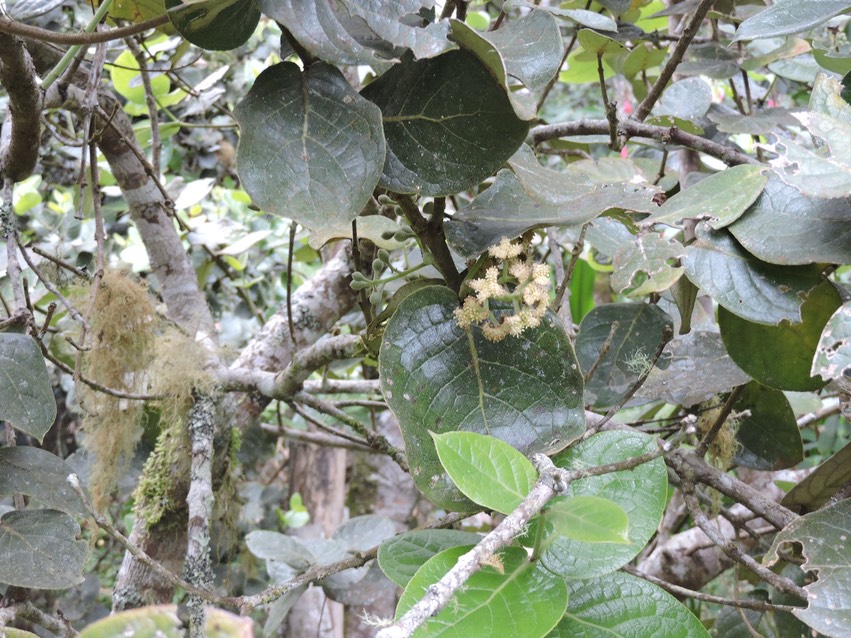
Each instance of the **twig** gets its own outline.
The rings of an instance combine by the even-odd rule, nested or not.
[[[744,390],[745,386],[741,385],[734,388],[726,400],[714,422],[695,448],[695,455],[703,457],[721,429],[729,416],[732,412],[735,405]]]
[[[2,616],[0,616],[0,631],[15,618],[39,625],[51,632],[63,638],[72,638],[78,635],[68,621],[50,616],[39,609],[30,601],[13,602],[9,606],[2,609]]]
[[[159,178],[160,172],[160,165],[161,145],[158,112],[159,106],[153,91],[145,53],[134,38],[128,37],[124,41],[136,60],[138,65],[149,115],[149,123],[151,131],[151,164],[153,173]]]
[[[287,321],[290,339],[294,349],[297,348],[296,332],[295,330],[292,305],[292,292],[294,252],[297,224],[296,220],[290,220],[287,262],[287,278],[286,297]]]
[[[581,228],[579,236],[571,251],[571,255],[566,272],[558,288],[551,308],[556,312],[561,308],[568,287],[572,279],[572,275],[579,257],[584,247],[584,240],[588,224],[584,224]]]
[[[640,122],[644,121],[662,94],[668,83],[682,60],[685,53],[698,31],[705,17],[715,0],[701,0],[679,39],[676,44],[670,58],[645,98],[636,109],[634,119]]]
[[[261,422],[260,426],[263,430],[294,441],[328,447],[336,447],[352,451],[367,452],[375,452],[363,441],[354,442],[346,435],[346,440],[341,440],[342,434],[324,424],[324,428],[333,433],[329,435],[322,432],[315,432]],[[313,418],[293,403],[293,409],[307,420]]]
[[[307,392],[314,394],[367,394],[380,395],[380,390],[379,381],[375,380],[370,380],[344,379],[338,380],[325,378],[320,381],[305,381],[303,389]]]
[[[29,176],[34,169],[38,158],[39,146],[37,142],[40,136],[40,118],[42,107],[41,93],[37,84],[35,70],[31,57],[19,38],[0,32],[0,81],[8,96],[7,118],[11,128],[8,145],[0,150],[0,173],[13,182],[21,181]]]
[[[433,223],[427,222],[409,195],[400,195],[396,198],[406,220],[424,247],[433,257],[435,266],[443,276],[448,286],[457,293],[460,289],[461,279],[448,248],[442,226],[442,216]]]
[[[715,526],[714,527],[700,507],[694,494],[694,484],[687,480],[683,480],[683,496],[692,518],[699,528],[731,559],[745,566],[766,582],[782,592],[787,593],[803,600],[808,600],[807,592],[789,579],[781,576],[760,564],[754,559],[741,551],[735,543],[723,537]]]
[[[622,136],[655,139],[666,144],[675,144],[687,147],[717,158],[732,166],[743,164],[760,164],[759,161],[729,146],[717,143],[693,134],[687,133],[676,127],[665,127],[652,125],[628,119],[620,122],[618,128]],[[537,126],[531,130],[529,139],[534,146],[550,139],[571,136],[596,135],[605,135],[609,133],[609,124],[607,120],[580,120],[580,121],[560,123]]]
[[[89,45],[121,39],[134,35],[168,24],[170,20],[167,15],[162,15],[143,22],[109,30],[91,33],[64,34],[32,26],[4,17],[0,17],[0,32],[6,33],[59,45]]]
[[[91,275],[63,260],[51,254],[35,245],[31,244],[25,248],[44,258],[52,262],[58,266],[71,272],[76,276],[83,279],[88,279]]]
[[[564,65],[577,40],[579,29],[576,29],[570,41],[566,47],[563,54],[559,65],[555,73],[544,88],[536,106],[536,112],[539,112],[553,87],[559,78],[561,69]]]
[[[350,446],[357,446],[356,449],[374,451],[364,439],[355,436],[327,425],[318,419],[313,417],[295,403],[291,401],[287,403],[295,412],[313,426],[331,435],[325,442],[321,439],[307,440],[309,437],[295,436],[287,436],[290,438],[320,445],[325,445],[326,441],[338,438],[348,442]],[[320,433],[306,432],[300,434],[318,435]],[[328,445],[332,447],[344,447],[341,445]]]
[[[798,607],[774,604],[755,600],[736,600],[715,596],[676,585],[651,575],[643,573],[631,565],[626,565],[620,569],[625,572],[643,579],[664,589],[675,596],[687,597],[709,603],[760,611],[777,611],[790,612]]]
[[[821,408],[813,412],[803,415],[797,419],[797,424],[799,428],[806,427],[827,417],[837,414],[841,411],[841,403],[838,398],[832,400]]]
[[[601,364],[611,347],[615,335],[620,326],[620,322],[616,320],[611,322],[609,334],[602,345],[599,353],[596,359],[584,377],[584,385],[587,385]]]
[[[618,120],[616,107],[615,103],[609,101],[602,61],[602,52],[597,52],[597,63],[599,82],[601,94],[609,128],[610,141],[609,148],[616,152],[620,151],[621,144],[618,139]]]
[[[11,178],[6,177],[3,184],[2,203],[0,207],[0,233],[6,241],[7,264],[6,270],[13,293],[15,311],[21,310],[26,307],[22,280],[22,273],[17,257],[17,244],[18,234],[17,219],[13,207],[13,182]]]

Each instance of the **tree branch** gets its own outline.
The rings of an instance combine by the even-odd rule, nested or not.
[[[143,22],[109,30],[89,33],[77,33],[71,34],[59,33],[29,25],[4,17],[0,17],[0,32],[59,45],[88,45],[111,41],[128,37],[168,24],[170,20],[167,15],[162,15]]]
[[[15,182],[21,181],[31,174],[37,162],[40,136],[41,94],[36,81],[36,72],[31,58],[20,39],[6,33],[0,33],[0,83],[6,90],[9,100],[8,110],[11,127],[8,140],[4,129],[0,151],[0,173]]]

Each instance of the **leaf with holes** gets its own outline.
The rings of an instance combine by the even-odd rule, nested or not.
[[[409,55],[362,90],[363,96],[379,106],[382,112],[387,143],[387,155],[380,184],[395,193],[418,193],[429,196],[449,195],[474,187],[497,170],[521,145],[528,132],[528,123],[517,117],[506,92],[484,64],[471,52],[460,50],[447,53],[432,59],[415,61]]]
[[[586,400],[595,407],[607,407],[617,404],[635,382],[646,372],[651,360],[663,338],[666,328],[672,329],[673,323],[670,317],[655,305],[640,303],[622,303],[599,306],[591,310],[582,320],[576,342],[577,357],[586,376],[596,366],[586,388]]]
[[[460,431],[488,434],[506,442],[525,455],[535,452],[560,450],[584,432],[584,412],[582,404],[582,380],[573,350],[558,319],[548,312],[539,327],[495,343],[484,338],[480,328],[460,329],[453,315],[458,303],[456,295],[446,287],[430,286],[413,293],[404,299],[385,329],[379,359],[381,389],[402,430],[412,475],[418,488],[438,506],[452,510],[469,511],[475,507],[454,485],[440,463],[431,434]],[[496,308],[495,312],[499,317],[507,311]]]
[[[425,622],[417,632],[417,637],[469,638],[491,636],[523,636],[527,638],[543,638],[561,619],[567,606],[567,589],[564,579],[547,571],[537,562],[532,562],[524,549],[510,546],[494,557],[493,561],[471,576],[446,607]],[[447,573],[470,547],[447,549],[425,563],[408,584],[397,606],[396,615],[397,620],[421,598],[431,586]]]
[[[707,293],[728,311],[751,322],[775,325],[783,321],[800,322],[803,301],[809,293],[821,280],[820,276],[822,268],[814,266],[779,266],[767,264],[744,251],[728,232],[697,229],[698,241],[688,247],[683,263],[686,274],[693,283]]]
[[[294,64],[284,62],[268,68],[259,76],[251,90],[235,110],[241,131],[238,153],[238,169],[243,185],[258,205],[266,211],[292,219],[309,228],[318,228],[352,220],[359,214],[371,196],[380,176],[385,154],[380,110],[352,90],[339,70],[319,62],[303,72]]]
[[[54,422],[56,415],[56,404],[44,359],[36,342],[26,334],[8,333],[0,333],[0,419],[8,421],[11,425],[41,441]]]
[[[833,638],[844,638],[851,634],[851,564],[848,559],[851,542],[851,499],[845,499],[831,506],[796,519],[778,533],[762,562],[770,566],[779,560],[778,550],[788,543],[800,543],[805,560],[801,569],[817,572],[817,581],[805,587],[809,603],[807,609],[795,609],[792,613],[818,632]]]
[[[851,378],[851,301],[843,304],[828,321],[823,330],[816,352],[812,367],[811,374],[818,375],[827,380],[843,378]]]
[[[615,255],[613,263],[614,270],[610,281],[615,292],[629,296],[638,296],[666,290],[676,283],[683,274],[683,268],[679,266],[679,260],[685,253],[685,248],[675,239],[665,239],[660,235],[653,232],[638,237],[635,242],[628,243],[621,247]]]

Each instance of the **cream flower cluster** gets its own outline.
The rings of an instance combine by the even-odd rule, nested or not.
[[[484,277],[469,281],[468,285],[475,294],[466,298],[462,306],[454,311],[459,327],[465,328],[480,323],[484,336],[491,341],[499,341],[509,335],[518,336],[528,328],[537,327],[546,311],[549,299],[550,275],[548,266],[541,264],[531,264],[523,259],[523,244],[512,242],[504,237],[499,244],[488,249],[489,254],[497,263],[485,270]],[[514,312],[497,319],[490,308],[490,300],[506,302],[513,304]]]

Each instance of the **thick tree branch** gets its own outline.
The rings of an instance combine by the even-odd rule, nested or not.
[[[11,129],[7,137],[5,123],[0,148],[0,171],[5,177],[17,182],[27,178],[32,172],[37,162],[40,136],[41,94],[36,81],[36,74],[33,62],[20,39],[6,33],[0,33],[0,83],[6,90],[9,100],[8,109]]]
[[[618,128],[619,134],[628,137],[636,137],[654,139],[665,144],[679,145],[705,153],[721,160],[730,166],[742,164],[760,164],[757,160],[729,146],[717,143],[693,134],[687,133],[675,127],[655,126],[629,119],[620,122]],[[529,140],[535,145],[551,139],[572,136],[597,135],[609,135],[609,121],[600,119],[540,125],[532,129]]]
[[[59,45],[88,45],[113,41],[141,33],[168,24],[170,20],[166,14],[143,22],[109,30],[87,33],[59,33],[26,24],[4,17],[0,17],[0,32]]]

